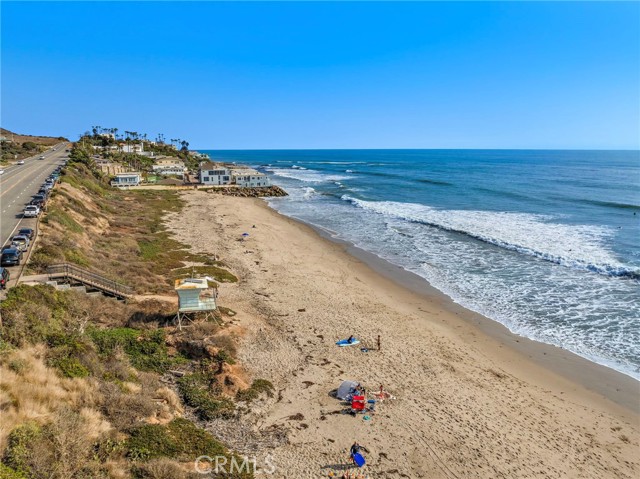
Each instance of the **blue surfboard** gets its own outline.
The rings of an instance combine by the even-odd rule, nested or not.
[[[336,342],[336,346],[337,345],[341,347],[356,345],[360,343],[360,341],[356,339],[355,339],[351,342],[350,343],[347,339],[343,339]]]
[[[352,455],[352,457],[355,463],[358,467],[363,467],[365,464],[365,459],[360,453],[356,453]]]

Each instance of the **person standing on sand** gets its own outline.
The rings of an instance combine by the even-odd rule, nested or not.
[[[377,337],[377,350],[380,351],[381,349],[381,338],[379,334]]]

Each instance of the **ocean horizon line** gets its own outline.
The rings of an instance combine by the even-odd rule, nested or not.
[[[567,148],[200,148],[193,149],[196,151],[537,151],[544,152],[555,151],[578,152],[635,152],[640,153],[640,149],[611,149]]]

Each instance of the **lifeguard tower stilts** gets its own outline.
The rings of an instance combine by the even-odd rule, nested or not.
[[[175,289],[179,298],[179,305],[176,319],[179,329],[182,329],[183,321],[193,321],[195,314],[203,311],[207,320],[214,317],[213,313],[216,309],[217,288],[210,286],[208,278],[186,278],[175,280]]]

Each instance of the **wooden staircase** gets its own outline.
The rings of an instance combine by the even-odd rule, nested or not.
[[[63,282],[70,284],[78,284],[82,285],[88,290],[96,290],[107,296],[112,296],[121,299],[126,299],[133,296],[134,292],[132,288],[69,263],[62,263],[49,266],[47,269],[47,275],[50,281]]]

